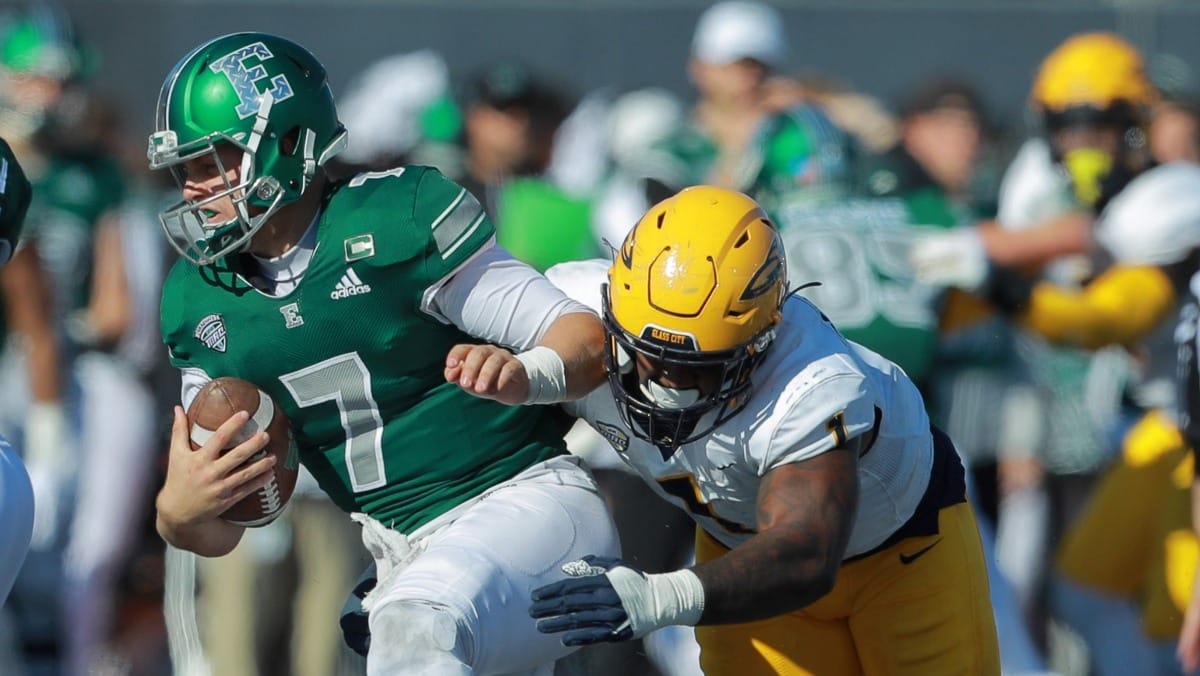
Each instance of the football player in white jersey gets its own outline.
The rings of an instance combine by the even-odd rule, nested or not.
[[[577,285],[599,293],[608,340],[609,384],[567,407],[589,422],[661,497],[688,511],[697,523],[695,567],[649,576],[621,561],[591,557],[562,567],[569,577],[533,591],[531,611],[542,632],[559,633],[567,645],[628,640],[668,625],[695,625],[705,674],[1000,673],[984,559],[974,517],[965,495],[963,468],[949,439],[930,424],[917,388],[895,364],[843,338],[814,305],[786,292],[786,263],[778,233],[757,203],[737,192],[702,185],[685,190],[651,208],[627,237],[603,280]]]
[[[28,474],[21,460],[5,440],[0,436],[0,606],[7,598],[27,553],[32,533],[34,509],[33,493]],[[30,185],[7,143],[0,139],[0,266],[12,257],[17,244],[30,198]]]

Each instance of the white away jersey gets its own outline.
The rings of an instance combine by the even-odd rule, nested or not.
[[[844,339],[809,301],[794,297],[787,302],[777,340],[754,375],[755,390],[748,407],[704,438],[683,446],[667,459],[654,444],[635,437],[622,420],[607,384],[581,400],[565,405],[568,411],[587,420],[662,497],[689,511],[699,524],[725,546],[733,547],[749,538],[757,530],[756,503],[760,478],[776,466],[808,459],[833,449],[837,443],[834,430],[839,420],[848,438],[870,431],[879,420],[878,436],[859,462],[859,503],[846,557],[865,553],[883,542],[912,516],[927,487],[933,455],[930,423],[918,390],[898,367],[869,350]],[[581,283],[582,266],[575,266],[567,294],[587,292],[593,285]]]

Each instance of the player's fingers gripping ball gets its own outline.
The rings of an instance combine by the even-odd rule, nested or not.
[[[209,382],[197,394],[187,411],[191,447],[195,450],[204,445],[224,422],[239,411],[248,411],[251,416],[222,452],[227,452],[261,431],[266,431],[270,438],[267,446],[247,460],[240,469],[269,454],[276,457],[275,466],[269,471],[271,475],[263,486],[239,501],[222,514],[221,518],[237,525],[255,527],[266,525],[279,516],[293,492],[298,474],[298,459],[290,434],[288,420],[280,407],[267,395],[250,382],[236,378],[222,377]]]

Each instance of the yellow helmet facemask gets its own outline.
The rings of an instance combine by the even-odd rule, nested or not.
[[[773,340],[786,290],[786,264],[779,235],[758,204],[739,192],[699,185],[685,190],[651,208],[627,236],[609,272],[609,282],[603,292],[603,320],[608,337],[607,364],[612,391],[624,420],[637,436],[655,443],[666,453],[702,437],[746,407],[751,391],[751,375]],[[641,382],[638,371],[626,357],[641,353],[662,365],[719,371],[718,385],[713,392],[673,391],[651,382]]]

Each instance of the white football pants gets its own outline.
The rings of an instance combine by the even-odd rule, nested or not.
[[[540,634],[528,612],[531,590],[565,577],[559,566],[588,554],[619,556],[619,543],[614,525],[592,477],[574,457],[563,456],[537,464],[406,536],[360,514],[354,518],[364,525],[363,541],[375,559],[379,575],[378,587],[365,599],[372,639],[366,667],[370,676],[490,675],[551,672],[553,662],[574,650],[561,644],[559,635]]]

